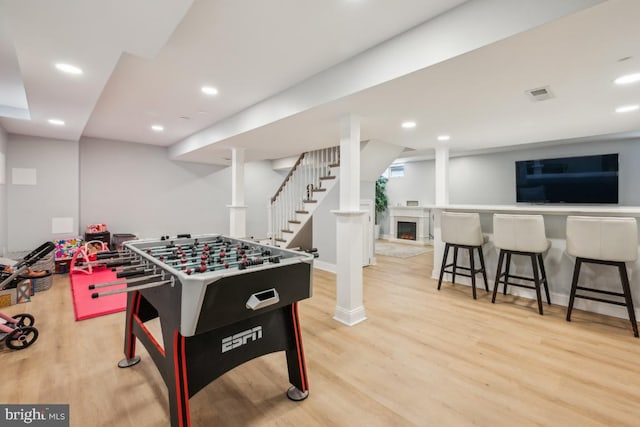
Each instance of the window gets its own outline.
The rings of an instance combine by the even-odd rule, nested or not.
[[[389,167],[389,177],[392,178],[403,177],[404,175],[404,165],[393,165]]]

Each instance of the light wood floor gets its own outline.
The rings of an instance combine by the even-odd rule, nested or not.
[[[472,300],[469,287],[444,284],[440,293],[431,279],[432,253],[405,259],[378,256],[378,265],[366,268],[364,294],[368,320],[352,328],[331,320],[335,303],[335,276],[319,271],[314,275],[314,297],[301,303],[303,334],[311,388],[310,398],[297,404],[284,397],[288,384],[284,352],[253,360],[218,379],[191,399],[192,426],[401,426],[406,425],[429,426],[640,426],[640,340],[633,338],[629,321],[576,311],[572,323],[564,321],[564,307],[545,307],[545,316],[538,315],[533,301],[500,296],[498,303],[492,306],[489,295],[480,290],[478,301]],[[117,369],[116,364],[122,357],[123,313],[78,322],[74,322],[67,277],[57,276],[52,289],[36,295],[31,303],[1,309],[6,313],[32,312],[41,337],[30,349],[14,352],[1,345],[0,360],[3,371],[0,383],[0,403],[70,403],[71,426],[168,426],[167,391],[156,369],[141,345],[142,363],[131,369]]]

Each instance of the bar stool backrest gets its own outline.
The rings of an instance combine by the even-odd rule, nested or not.
[[[635,218],[567,216],[566,231],[567,253],[572,256],[605,261],[624,262],[636,261],[638,254],[638,239],[637,222]]]
[[[549,243],[546,237],[543,215],[503,214],[494,214],[493,221],[494,245],[499,249],[536,253],[544,253],[549,247]]]
[[[478,213],[466,213],[442,212],[440,217],[441,221],[441,237],[443,242],[453,244],[469,246],[481,246],[483,243],[483,237],[480,222],[480,217]]]

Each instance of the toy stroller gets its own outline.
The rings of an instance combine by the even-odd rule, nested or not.
[[[33,315],[26,313],[18,314],[12,317],[0,313],[0,318],[6,323],[0,323],[0,341],[4,340],[8,348],[18,350],[23,349],[28,347],[36,341],[38,337],[38,330],[32,325],[36,322]],[[17,286],[19,282],[28,278],[21,275],[26,272],[31,266],[54,250],[56,246],[50,242],[46,242],[17,262],[13,267],[13,272],[0,272],[0,290],[12,288]],[[45,276],[39,276],[38,278],[47,277]]]
[[[10,317],[0,312],[0,318],[6,321],[6,323],[0,325],[0,341],[4,340],[8,348],[16,350],[24,349],[28,347],[36,341],[38,337],[38,330],[33,325],[35,321],[34,317],[27,313],[20,314]]]

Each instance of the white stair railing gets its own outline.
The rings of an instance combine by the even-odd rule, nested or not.
[[[298,159],[271,200],[269,216],[269,236],[274,245],[289,241],[293,233],[292,224],[296,224],[299,220],[299,215],[305,215],[309,210],[306,205],[313,202],[315,193],[322,190],[322,180],[331,175],[331,168],[339,166],[339,147],[331,147],[304,153]]]

